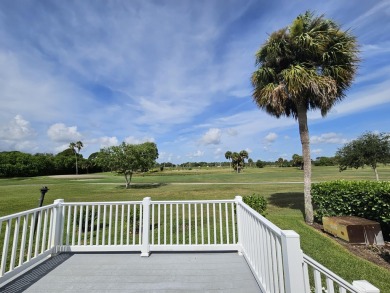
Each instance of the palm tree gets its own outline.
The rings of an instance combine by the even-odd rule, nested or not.
[[[313,221],[313,209],[311,199],[311,163],[307,114],[308,110],[320,109],[324,117],[334,105],[345,97],[345,91],[351,84],[356,73],[359,60],[357,42],[355,37],[348,31],[342,31],[338,24],[321,16],[316,16],[311,12],[307,12],[298,16],[289,27],[284,28],[271,34],[266,42],[256,53],[256,62],[257,70],[252,74],[253,98],[257,105],[268,113],[279,118],[281,116],[291,116],[298,120],[304,165],[304,181],[305,219],[310,225]]]
[[[232,152],[231,151],[227,151],[225,154],[225,158],[229,160],[230,165],[230,169],[231,167]]]
[[[239,154],[241,159],[241,161],[240,159],[242,167],[244,167],[245,162],[246,161],[244,160],[249,158],[249,155],[247,151],[246,150],[242,150],[242,152],[241,150]]]
[[[77,143],[71,142],[69,145],[69,149],[73,150],[74,154],[75,154],[76,162],[76,175],[78,175],[78,156],[80,152],[81,148],[83,148],[83,143],[80,141],[75,142]]]

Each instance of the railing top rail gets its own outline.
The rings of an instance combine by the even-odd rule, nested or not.
[[[270,221],[261,215],[245,203],[242,201],[237,202],[244,208],[253,216],[263,223],[274,233],[279,236],[281,236],[282,229],[281,229],[274,224]]]
[[[131,204],[142,204],[142,201],[111,201],[109,202],[65,202],[61,203],[61,205],[66,206],[73,206],[78,205],[76,206],[87,205],[112,205]]]
[[[360,293],[361,291],[356,288],[345,280],[316,261],[307,255],[303,254],[304,263],[305,262],[309,264],[322,273],[344,287],[344,288],[350,290],[348,291]]]
[[[0,218],[0,222],[7,221],[7,220],[23,216],[36,212],[51,208],[57,206],[57,204],[52,204],[48,205],[32,209],[17,213],[16,213],[9,215],[1,217]]]
[[[178,200],[160,201],[153,201],[152,199],[151,204],[180,204],[184,203],[185,204],[190,204],[215,203],[235,203],[235,200]]]

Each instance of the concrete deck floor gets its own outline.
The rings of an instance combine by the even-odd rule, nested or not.
[[[252,273],[243,257],[235,253],[154,253],[147,257],[140,257],[139,253],[80,253],[74,254],[64,253],[49,259],[3,287],[0,291],[6,293],[31,292],[48,292],[52,293],[61,292],[160,292],[243,292],[248,293],[261,291]]]

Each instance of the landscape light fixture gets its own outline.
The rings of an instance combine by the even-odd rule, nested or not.
[[[45,195],[49,190],[47,186],[44,186],[40,189],[41,193],[41,197],[39,203],[39,207],[42,207]]]
[[[42,207],[44,199],[45,194],[47,193],[49,189],[48,188],[47,186],[44,186],[40,189],[41,193],[41,197],[39,201],[39,207]],[[40,212],[38,211],[35,215],[36,219],[35,217],[34,234],[35,235],[37,227],[38,220],[37,222],[37,220],[39,217]]]

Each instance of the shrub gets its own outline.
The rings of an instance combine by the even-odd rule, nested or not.
[[[245,203],[255,210],[260,214],[264,216],[265,216],[266,213],[265,213],[267,206],[267,201],[264,197],[257,194],[252,194],[254,195],[244,196],[243,198],[243,202]]]
[[[315,210],[315,219],[321,223],[323,216],[357,216],[376,221],[381,223],[385,238],[389,238],[390,226],[390,182],[358,181],[334,181],[315,184],[312,185],[312,197]]]

